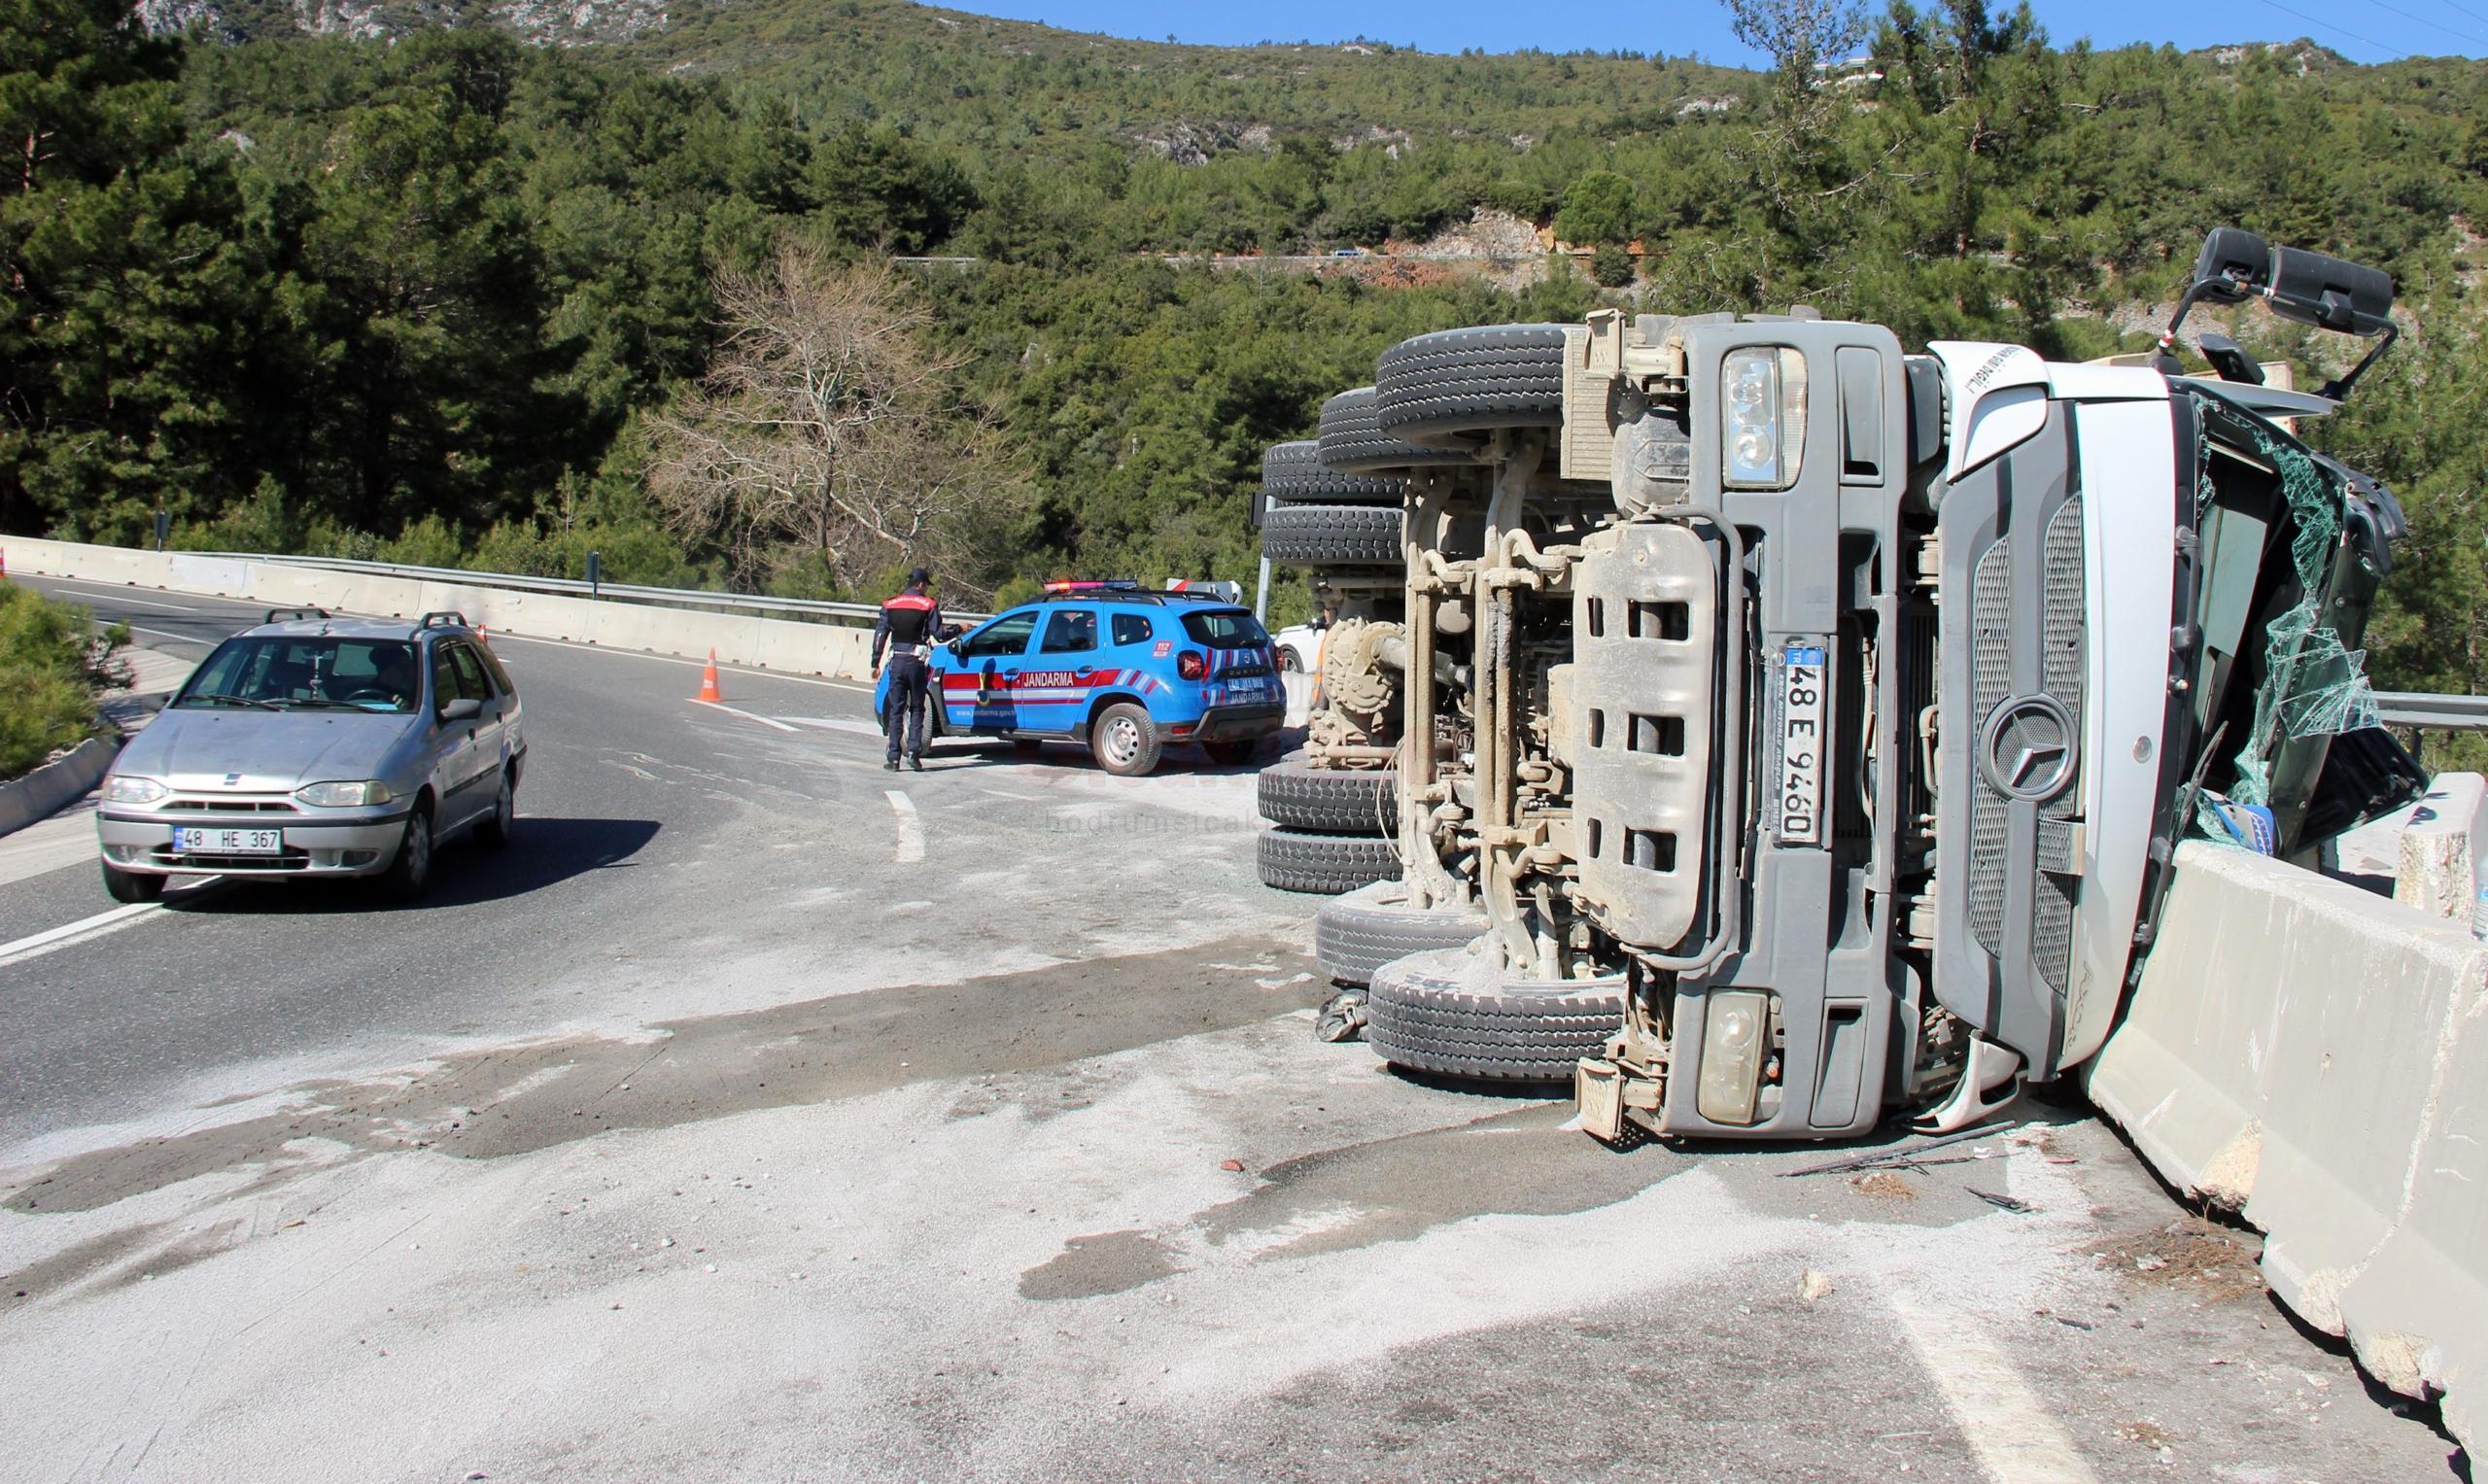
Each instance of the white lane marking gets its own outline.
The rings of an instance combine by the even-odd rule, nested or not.
[[[780,721],[752,713],[716,702],[695,700],[694,704],[700,705],[789,734],[796,732],[797,728]]]
[[[705,660],[654,654],[567,640],[496,633],[490,637],[494,645],[505,641],[540,644],[621,658],[646,660],[697,668],[706,666]],[[871,686],[778,672],[722,665],[717,666],[721,674],[738,674],[766,679],[785,681],[870,694]]]
[[[881,741],[886,736],[883,728],[869,722],[841,718],[807,716],[785,716],[778,719],[794,726],[839,731]]]
[[[2095,1478],[2062,1426],[2048,1412],[2010,1361],[1967,1314],[1929,1312],[1903,1295],[1892,1295],[1891,1304],[1918,1356],[1936,1384],[1987,1473],[1997,1484],[2095,1484]]]
[[[206,611],[198,608],[172,604],[130,597],[124,589],[75,583],[64,579],[44,579],[54,584],[99,595],[107,595],[118,601],[141,606],[186,613],[201,613]]]
[[[897,790],[885,790],[884,794],[897,817],[897,861],[902,864],[922,862],[925,857],[925,843],[921,821],[912,801],[905,793]]]
[[[133,903],[0,946],[0,968],[12,967],[49,953],[119,932],[165,910],[166,903]],[[184,894],[185,900],[196,899],[193,895],[224,879],[212,877]]]
[[[149,628],[133,624],[128,626],[132,632],[146,634],[189,643],[211,647],[220,640],[210,638],[204,638]]]

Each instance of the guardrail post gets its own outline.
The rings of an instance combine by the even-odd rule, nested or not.
[[[159,552],[166,550],[169,534],[169,516],[167,511],[159,506],[154,513],[153,521],[156,549]]]
[[[601,552],[592,550],[585,555],[585,578],[589,586],[591,597],[598,596],[601,585]]]

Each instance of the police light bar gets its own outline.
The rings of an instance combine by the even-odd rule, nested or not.
[[[1140,585],[1135,579],[1054,579],[1044,583],[1041,590],[1050,594],[1106,591],[1121,591],[1137,590]]]

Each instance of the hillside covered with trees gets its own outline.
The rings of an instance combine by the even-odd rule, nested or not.
[[[0,158],[15,177],[0,200],[0,530],[135,542],[161,506],[187,545],[321,550],[573,574],[591,548],[615,577],[872,595],[919,555],[972,598],[1053,572],[1249,577],[1244,500],[1264,444],[1307,432],[1323,397],[1369,378],[1374,355],[1402,335],[1452,325],[1576,315],[1603,300],[1687,312],[1808,303],[1892,324],[1905,339],[1993,336],[2080,357],[2139,343],[2140,306],[2169,298],[2206,227],[2227,223],[2391,268],[2414,332],[2324,437],[2402,489],[2416,525],[2376,669],[2391,682],[2467,689],[2488,681],[2475,614],[2488,595],[2476,494],[2488,478],[2477,304],[2488,209],[2488,65],[2454,58],[2358,68],[2307,43],[2199,53],[2054,48],[2027,16],[1966,0],[1893,9],[1849,34],[1836,8],[1795,0],[1754,13],[1774,72],[1745,73],[1676,58],[1621,18],[1613,53],[1432,56],[1373,44],[1213,49],[1105,40],[885,0],[743,0],[655,12],[611,0],[574,36],[502,6],[347,7],[361,35],[302,35],[291,5],[0,0]],[[870,488],[828,523],[680,497],[686,434],[753,392],[751,325],[729,311],[783,289],[788,253],[905,324],[882,389],[930,442],[872,446]],[[1297,274],[1210,266],[1198,255],[1393,254],[1466,226],[1481,210],[1596,252],[1510,292],[1476,274]],[[2264,321],[2239,322],[2252,349],[2332,355]],[[889,266],[892,255],[976,260]]]

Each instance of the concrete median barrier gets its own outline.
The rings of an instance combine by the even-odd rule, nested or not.
[[[318,606],[331,611],[407,617],[433,610],[456,610],[498,633],[691,658],[714,652],[723,665],[863,680],[869,670],[870,631],[855,627],[512,590],[491,586],[308,568],[235,558],[12,538],[0,543],[13,572],[241,599],[274,607]]]
[[[2196,843],[2183,847],[2158,940],[2122,1025],[2087,1071],[2090,1093],[2170,1183],[2236,1211],[2267,1235],[2263,1268],[2275,1293],[2311,1326],[2347,1338],[2378,1380],[2411,1397],[2445,1396],[2447,1423],[2467,1444],[2488,1440],[2488,1289],[2479,1270],[2488,1254],[2488,949],[2446,920],[2275,860]]]

